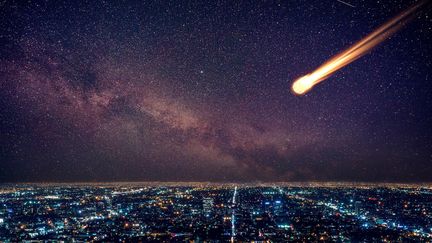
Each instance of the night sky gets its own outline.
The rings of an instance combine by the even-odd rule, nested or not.
[[[290,90],[293,81],[317,67],[411,5],[416,1],[346,1],[355,7],[334,0],[260,1],[211,1],[207,2],[183,1],[20,1],[0,0],[0,182],[37,181],[362,181],[423,182],[432,180],[432,15],[430,10],[424,11],[394,35],[369,53],[338,72],[303,96],[295,96]]]

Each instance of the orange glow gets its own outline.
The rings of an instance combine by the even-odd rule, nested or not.
[[[421,1],[395,17],[374,31],[370,34],[353,45],[346,50],[335,56],[323,64],[314,71],[294,81],[292,88],[293,92],[298,95],[302,95],[309,91],[312,87],[326,79],[335,72],[364,55],[373,48],[400,29],[405,22],[425,3],[425,1]]]

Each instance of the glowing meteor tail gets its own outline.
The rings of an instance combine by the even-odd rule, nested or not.
[[[358,59],[387,38],[393,34],[402,27],[402,25],[408,21],[426,1],[421,1],[390,20],[384,24],[367,36],[350,47],[346,50],[335,56],[323,64],[314,71],[294,81],[292,86],[292,90],[295,94],[300,95],[304,94],[310,90],[315,85],[326,79],[335,72],[345,66]]]

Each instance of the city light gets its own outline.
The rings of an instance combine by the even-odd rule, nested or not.
[[[192,185],[176,186],[161,186],[117,185],[89,185],[84,187],[66,186],[26,186],[10,189],[8,193],[0,193],[0,241],[45,240],[61,241],[68,239],[79,241],[116,241],[120,239],[135,241],[211,241],[220,240],[233,242],[272,241],[346,241],[354,238],[359,241],[372,242],[387,240],[392,241],[432,241],[432,211],[428,209],[432,189],[397,185],[376,187],[363,185],[355,186],[342,184],[313,186],[306,187],[289,185],[273,186],[236,186],[221,184],[209,185],[205,187]],[[419,211],[422,215],[419,221]],[[334,231],[335,227],[341,230]]]

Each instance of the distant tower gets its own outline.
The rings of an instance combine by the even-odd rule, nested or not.
[[[204,214],[208,217],[212,212],[213,206],[213,202],[214,202],[212,198],[203,198],[203,210]]]
[[[361,201],[355,201],[354,210],[355,208],[355,213],[358,217],[360,215],[361,211]]]
[[[273,203],[273,210],[275,215],[279,215],[283,213],[283,204],[282,200],[278,199],[277,201],[276,199]]]

